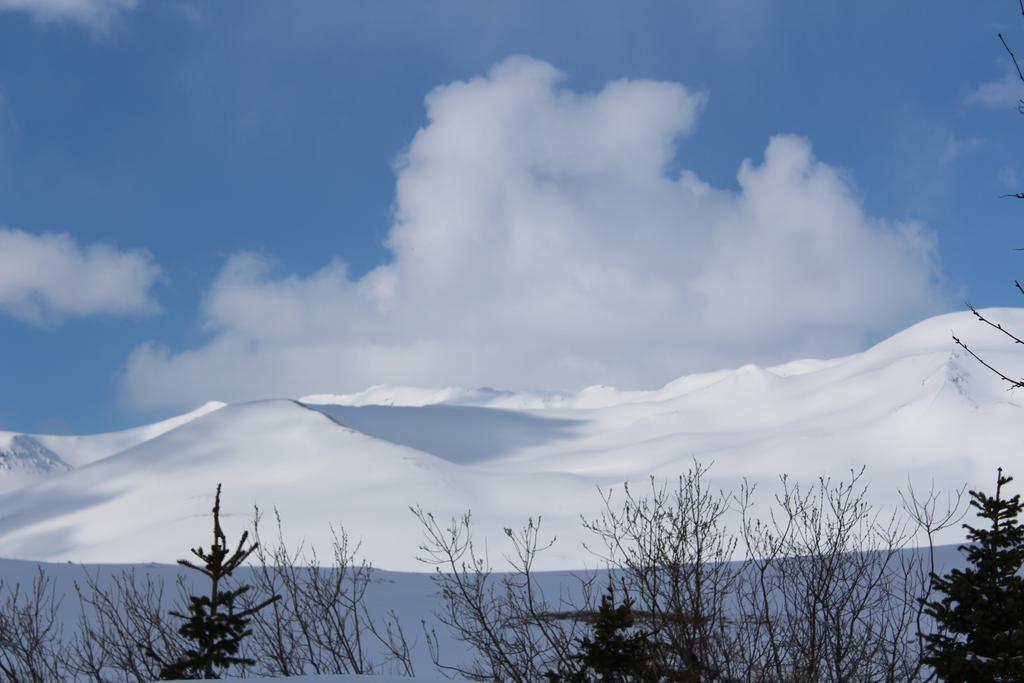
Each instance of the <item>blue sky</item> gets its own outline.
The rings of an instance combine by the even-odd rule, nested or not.
[[[574,389],[593,382],[650,387],[694,370],[854,351],[933,313],[975,305],[1018,305],[1011,281],[1020,274],[1021,204],[997,196],[1024,188],[1017,144],[1024,127],[997,30],[1024,49],[1024,25],[1012,2],[600,2],[241,2],[0,0],[0,227],[0,342],[0,429],[79,433],[127,426],[204,402],[359,389],[373,383],[468,384]]]

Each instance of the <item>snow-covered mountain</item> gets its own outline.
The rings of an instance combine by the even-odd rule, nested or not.
[[[194,411],[152,424],[107,434],[94,434],[87,436],[52,436],[37,434],[18,434],[0,431],[0,454],[15,441],[24,442],[27,437],[53,455],[59,454],[58,459],[74,467],[82,466],[121,452],[210,413],[224,407],[224,403],[212,400]],[[6,489],[6,483],[0,475],[0,489]]]
[[[407,506],[417,504],[443,517],[470,509],[496,560],[500,558],[504,527],[520,526],[528,516],[543,515],[543,529],[560,537],[542,565],[561,569],[597,563],[583,548],[579,516],[596,514],[602,504],[598,491],[624,482],[675,476],[697,461],[713,464],[713,484],[729,489],[744,479],[758,483],[767,499],[780,473],[802,482],[866,466],[874,502],[895,506],[902,485],[990,488],[999,464],[1024,479],[1022,399],[950,341],[953,330],[991,363],[1013,376],[1024,376],[1024,353],[968,314],[955,313],[926,320],[861,353],[830,360],[803,360],[765,369],[756,366],[685,376],[652,391],[623,391],[595,386],[573,394],[509,392],[489,389],[373,387],[365,392],[231,405],[211,404],[173,420],[110,435],[64,437],[0,434],[0,479],[8,476],[7,460],[33,467],[36,481],[0,495],[0,556],[61,561],[110,562],[172,561],[206,538],[208,510],[215,484],[223,482],[227,528],[238,530],[251,519],[253,506],[280,511],[288,540],[325,547],[332,523],[345,525],[374,564],[394,570],[425,569],[414,560],[421,533]],[[1024,330],[1024,309],[996,309],[986,313],[1011,329]]]
[[[25,485],[54,473],[67,471],[71,468],[61,457],[41,443],[38,438],[21,434],[8,434],[0,448],[0,481],[12,488]]]

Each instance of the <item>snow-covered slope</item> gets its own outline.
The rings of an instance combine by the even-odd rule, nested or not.
[[[140,444],[225,406],[223,402],[211,401],[193,411],[151,424],[116,432],[81,436],[28,435],[0,431],[0,450],[19,436],[30,438],[50,450],[71,466],[79,466],[93,462]]]
[[[69,470],[70,466],[58,455],[41,443],[39,439],[28,435],[18,434],[7,434],[0,437],[0,486],[0,490],[9,490],[30,484],[53,474]]]
[[[133,447],[223,407],[224,403],[216,401],[211,401],[190,412],[155,423],[117,432],[84,436],[46,436],[38,435],[34,438],[61,456],[65,461],[75,467],[87,464]]]
[[[895,506],[901,485],[989,488],[999,464],[1024,477],[1018,454],[1024,435],[1020,394],[1008,392],[998,379],[950,341],[954,330],[990,362],[1013,376],[1024,376],[1024,354],[967,314],[951,314],[924,321],[862,353],[836,359],[796,361],[772,368],[752,366],[682,377],[652,391],[624,391],[594,386],[574,394],[376,387],[361,393],[234,405],[193,417],[170,429],[142,428],[114,455],[40,437],[38,442],[75,468],[51,473],[43,482],[0,496],[0,556],[73,561],[171,561],[205,538],[207,513],[215,483],[222,482],[231,525],[238,530],[251,516],[252,506],[280,508],[289,540],[325,546],[331,523],[343,523],[375,565],[397,570],[424,569],[414,559],[421,533],[406,506],[416,504],[444,516],[471,508],[497,559],[506,527],[517,527],[529,516],[544,515],[543,527],[560,537],[545,567],[573,567],[596,562],[581,546],[580,514],[593,515],[602,504],[597,490],[629,480],[675,476],[696,460],[713,463],[714,484],[730,489],[745,478],[759,483],[767,499],[779,473],[804,482],[866,466],[875,502]],[[1010,328],[1024,330],[1024,309],[999,309],[987,313]]]
[[[221,402],[211,401],[190,412],[155,423],[117,432],[82,436],[31,435],[0,431],[0,492],[12,490],[40,480],[47,476],[96,461],[145,442],[224,406]]]
[[[409,568],[420,535],[408,506],[415,503],[442,514],[455,514],[468,507],[481,511],[481,521],[498,530],[502,519],[519,517],[523,490],[551,498],[562,495],[582,499],[591,492],[588,483],[571,476],[500,475],[471,471],[427,453],[400,446],[342,426],[323,414],[286,399],[229,406],[118,454],[0,498],[0,554],[5,557],[94,562],[125,561],[173,561],[194,545],[206,542],[207,526],[204,522],[216,483],[224,484],[225,526],[240,531],[252,518],[254,504],[266,511],[279,509],[288,539],[327,548],[331,524],[344,526],[363,541],[364,551],[381,566]]]

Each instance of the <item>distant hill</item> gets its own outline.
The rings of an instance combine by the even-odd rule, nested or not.
[[[990,487],[998,464],[1024,478],[1024,400],[951,342],[952,329],[993,363],[1013,376],[1024,376],[1024,352],[967,314],[955,313],[926,320],[858,354],[830,360],[801,360],[766,369],[755,366],[684,376],[652,391],[620,391],[603,385],[568,394],[513,392],[490,389],[375,387],[357,394],[327,395],[230,405],[212,404],[178,418],[116,434],[76,437],[0,434],[0,480],[9,491],[0,496],[0,557],[59,561],[171,562],[202,538],[215,484],[222,481],[227,523],[236,529],[250,520],[254,509],[281,511],[287,540],[326,547],[331,524],[343,524],[375,565],[394,570],[424,570],[415,558],[420,532],[407,506],[418,504],[442,517],[471,509],[494,559],[500,563],[504,528],[522,525],[528,516],[543,515],[543,528],[560,538],[541,563],[548,569],[598,565],[598,558],[583,548],[579,517],[600,511],[600,492],[628,481],[673,477],[697,461],[712,463],[712,485],[731,490],[744,479],[759,484],[761,498],[768,501],[780,473],[808,483],[823,475],[838,478],[866,465],[873,502],[892,507],[909,479],[918,487]],[[997,309],[987,313],[1009,327],[1024,331],[1024,309]],[[942,542],[960,540],[956,528]]]

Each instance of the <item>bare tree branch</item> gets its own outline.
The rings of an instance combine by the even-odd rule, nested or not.
[[[1024,379],[1015,380],[1007,376],[984,360],[979,356],[957,337],[953,335],[952,340],[985,367],[1011,385],[1011,389],[1016,388],[1024,388]]]
[[[966,304],[976,318],[983,323],[1002,333],[1011,339],[1017,344],[1024,344],[1024,340],[1002,327],[1002,325],[998,323],[993,323],[984,316],[970,304]],[[1021,284],[1017,283],[1018,290]]]
[[[1001,32],[997,34],[1004,47],[1008,53],[1017,71],[1020,80],[1024,83],[1024,73],[1022,70],[1014,53],[1004,38]]]

